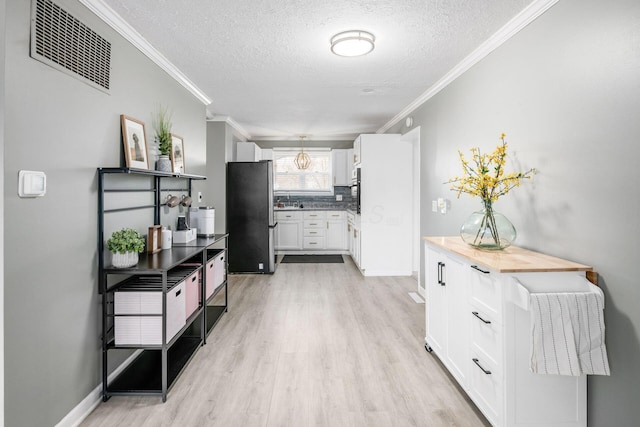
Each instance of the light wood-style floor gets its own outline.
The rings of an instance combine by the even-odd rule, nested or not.
[[[345,264],[280,264],[274,275],[229,275],[229,312],[225,314],[169,394],[166,403],[154,397],[114,397],[99,406],[81,426],[311,426],[485,426],[486,422],[446,373],[435,356],[424,351],[424,305],[415,303],[407,293],[416,290],[415,280],[408,278],[363,278],[349,257],[345,256]]]

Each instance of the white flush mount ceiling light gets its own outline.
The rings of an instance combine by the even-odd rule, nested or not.
[[[370,32],[359,30],[351,30],[336,34],[331,39],[331,51],[338,56],[351,57],[363,56],[371,52],[375,46],[375,36]]]

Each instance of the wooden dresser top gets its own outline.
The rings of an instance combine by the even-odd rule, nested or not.
[[[426,242],[444,249],[498,272],[506,273],[529,272],[551,272],[574,271],[593,271],[592,267],[525,249],[513,246],[500,250],[479,250],[467,244],[458,236],[441,236],[439,237],[422,237]]]

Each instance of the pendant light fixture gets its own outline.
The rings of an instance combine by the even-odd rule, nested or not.
[[[348,30],[334,35],[331,39],[331,51],[338,56],[351,57],[363,56],[373,51],[375,44],[375,36],[369,32],[361,30]]]
[[[311,164],[311,160],[308,154],[304,152],[304,140],[305,136],[300,136],[301,142],[301,150],[296,156],[294,162],[296,166],[299,170],[304,170],[308,169]]]

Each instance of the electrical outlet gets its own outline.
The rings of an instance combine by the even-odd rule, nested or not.
[[[264,264],[263,263],[259,263],[258,269],[261,270],[265,269],[264,268]]]
[[[438,210],[438,201],[436,200],[432,200],[432,212],[436,212],[437,214]]]
[[[343,196],[341,195],[336,195],[336,201],[341,201],[343,200]]]

